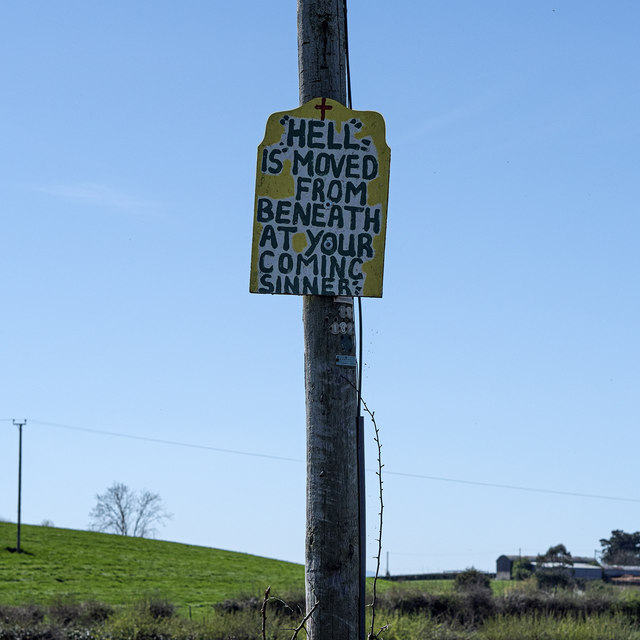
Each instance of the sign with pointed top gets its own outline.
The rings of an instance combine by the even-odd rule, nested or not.
[[[329,98],[316,98],[296,109],[272,114],[267,121],[265,136],[258,149],[250,283],[250,292],[277,294],[382,297],[382,291],[389,180],[390,150],[386,143],[384,119],[378,112],[352,110]]]

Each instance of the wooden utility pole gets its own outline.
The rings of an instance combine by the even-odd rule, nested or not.
[[[19,444],[18,467],[18,496],[17,519],[17,543],[16,552],[21,554],[21,505],[22,483],[22,428],[26,423],[26,419],[22,421],[13,420],[13,424],[19,428]]]
[[[359,633],[359,584],[360,548],[358,524],[358,488],[356,430],[357,405],[355,355],[355,336],[336,332],[331,327],[353,312],[353,299],[342,300],[327,296],[304,296],[303,304],[307,438],[306,604],[308,612],[318,603],[308,623],[309,639],[314,640],[357,640]],[[346,80],[345,21],[343,2],[339,0],[298,0],[298,44],[300,104],[316,98],[330,98],[346,105]]]

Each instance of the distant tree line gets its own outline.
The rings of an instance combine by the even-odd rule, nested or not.
[[[640,531],[632,533],[626,533],[621,530],[612,530],[610,538],[604,538],[599,540],[603,550],[601,558],[604,563],[614,565],[636,565],[640,564]]]

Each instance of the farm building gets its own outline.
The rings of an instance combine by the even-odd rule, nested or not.
[[[603,578],[603,568],[595,562],[592,558],[574,557],[571,572],[572,576],[576,578],[590,580],[598,580]],[[500,580],[508,580],[512,579],[513,564],[518,560],[525,560],[531,563],[535,571],[537,556],[501,555],[496,562],[496,577]],[[548,563],[543,566],[550,567],[554,566],[552,563]]]
[[[573,578],[585,580],[602,580],[603,576],[603,571],[601,566],[593,563],[578,562],[574,561],[573,565],[570,568],[571,574]],[[542,566],[549,568],[560,567],[561,565],[554,563],[546,563]]]
[[[496,562],[496,578],[499,580],[510,580],[512,577],[513,564],[518,560],[525,560],[532,563],[536,561],[536,556],[506,555],[501,555]]]
[[[631,566],[609,565],[604,565],[602,566],[604,576],[608,579],[620,578],[629,576],[632,577],[640,577],[640,566]]]

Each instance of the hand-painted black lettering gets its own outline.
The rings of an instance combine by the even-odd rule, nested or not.
[[[294,149],[293,154],[292,172],[293,176],[298,175],[301,169],[306,169],[307,176],[313,177],[314,173],[314,152],[310,150],[305,154],[301,154],[297,149]]]
[[[313,120],[308,122],[308,134],[307,143],[308,147],[318,149],[324,149],[325,145],[323,141],[324,135],[325,121]]]
[[[269,154],[269,158],[270,164],[268,168],[268,172],[273,175],[279,174],[282,170],[283,166],[282,162],[277,156],[281,154],[282,150],[278,148],[273,148]]]
[[[351,205],[346,205],[342,208],[350,214],[350,219],[349,230],[353,231],[356,229],[357,221],[357,214],[363,211],[363,207],[359,207]]]
[[[309,271],[309,267],[314,275],[318,275],[319,271],[318,262],[318,255],[316,254],[311,255],[307,258],[301,254],[296,255],[296,274],[299,275]]]
[[[328,121],[327,128],[327,145],[328,149],[341,149],[343,145],[339,142],[335,142],[334,137],[335,139],[335,126],[333,121]]]
[[[282,231],[284,234],[284,238],[283,249],[287,252],[290,248],[290,235],[297,232],[297,228],[294,226],[277,226],[278,231]]]
[[[353,294],[351,291],[349,284],[349,280],[342,278],[340,278],[338,282],[338,295],[352,296]]]
[[[318,277],[311,278],[304,276],[302,280],[302,295],[319,295],[318,284]]]
[[[337,275],[337,277],[345,277],[346,267],[346,261],[345,257],[339,258],[335,256],[330,256],[329,261],[329,276],[335,279]]]
[[[364,155],[362,162],[363,165],[362,170],[362,177],[366,180],[372,180],[377,177],[379,168],[377,159],[372,155]]]
[[[335,284],[331,278],[327,277],[322,278],[322,291],[321,295],[334,295],[336,294],[334,286]]]
[[[345,256],[356,256],[355,239],[354,235],[341,233],[338,238],[338,254]],[[348,238],[348,246],[345,247],[345,242]]]
[[[315,234],[308,228],[307,233],[310,242],[309,246],[305,252],[305,256],[309,256],[313,254],[316,248],[320,243],[324,231],[322,230]]]
[[[358,236],[358,240],[357,253],[359,257],[363,257],[372,258],[374,254],[372,246],[372,236],[367,233],[359,233]]]
[[[359,195],[360,197],[360,205],[365,206],[367,202],[367,183],[363,181],[357,184],[347,181],[345,191],[345,202],[349,203]]]
[[[274,293],[274,286],[271,280],[271,274],[265,273],[260,276],[260,286],[258,290],[259,293]]]
[[[361,270],[361,266],[364,261],[360,258],[355,258],[350,261],[349,265],[348,272],[349,277],[353,280],[359,280],[363,279],[364,275]]]
[[[272,264],[267,264],[266,262],[267,258],[273,259],[275,256],[274,252],[266,250],[261,252],[259,258],[259,271],[265,273],[271,273],[274,268]]]
[[[264,226],[259,243],[259,247],[264,247],[269,242],[273,250],[277,249],[278,245],[276,232],[272,225],[268,224]]]
[[[327,199],[332,202],[337,203],[342,201],[343,191],[343,186],[341,181],[336,179],[329,182],[327,190]]]
[[[300,288],[299,277],[295,276],[294,277],[283,275],[284,281],[284,288],[283,293],[287,294],[300,295]]]
[[[273,220],[274,215],[273,210],[273,205],[271,200],[267,198],[258,198],[256,218],[258,222],[264,223]]]
[[[347,165],[345,175],[348,178],[352,179],[356,179],[361,177],[360,172],[360,159],[358,155],[354,154],[350,154],[347,156],[345,156],[347,160]]]
[[[287,122],[288,127],[287,136],[287,147],[293,147],[304,148],[306,145],[306,120],[302,119],[298,120],[299,124],[296,128],[296,118],[290,118]]]
[[[313,180],[312,197],[312,201],[316,202],[319,201],[325,201],[324,188],[324,180],[321,178],[316,178]]]
[[[311,183],[311,178],[305,177],[297,177],[296,182],[296,188],[295,199],[299,201],[302,199],[302,193],[309,193],[309,186]]]
[[[331,232],[326,232],[323,237],[320,248],[322,252],[326,255],[331,255],[336,252],[337,246],[337,237],[335,233]]]
[[[299,202],[294,202],[294,209],[293,213],[292,224],[297,225],[301,225],[308,226],[311,221],[311,203],[309,202],[303,204]]]
[[[325,207],[323,203],[314,203],[312,209],[312,219],[311,224],[316,227],[319,226],[323,227],[327,225],[324,220],[325,214]]]
[[[342,229],[344,226],[344,219],[342,207],[335,204],[330,207],[329,216],[327,222],[327,226],[332,227],[336,227]]]
[[[352,134],[351,129],[349,123],[344,123],[343,130],[344,128],[344,139],[343,144],[345,149],[350,149],[359,150],[360,146],[357,141],[355,142],[352,141]]]
[[[292,256],[288,253],[281,253],[278,258],[278,269],[280,273],[285,274],[290,274],[294,267],[294,260]]]
[[[277,202],[275,218],[275,222],[279,224],[291,224],[291,220],[289,219],[290,211],[292,204],[291,200],[282,199]]]
[[[364,231],[369,231],[373,226],[373,234],[380,234],[381,222],[381,211],[379,208],[372,211],[370,207],[366,207],[365,210]]]

